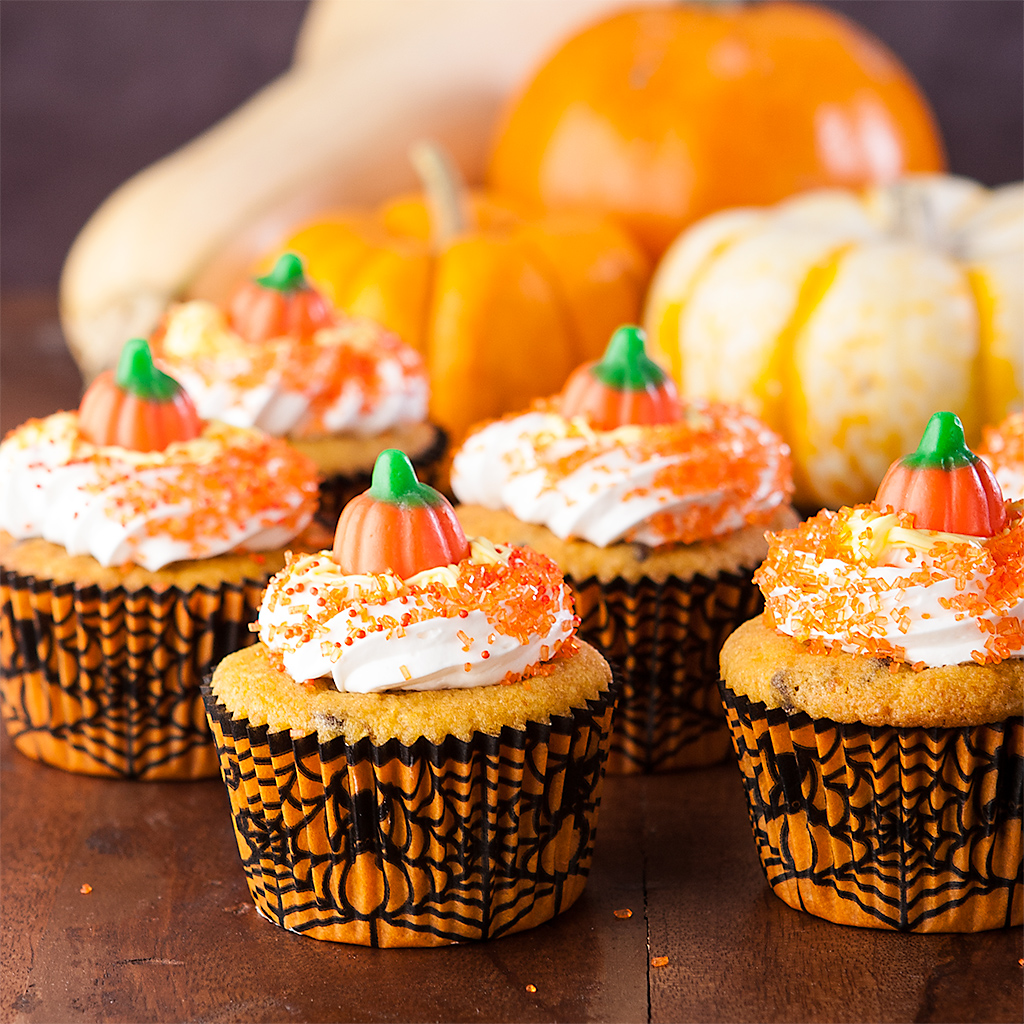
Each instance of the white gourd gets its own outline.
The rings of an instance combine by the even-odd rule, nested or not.
[[[990,191],[973,181],[946,175],[921,175],[857,193],[831,189],[806,193],[768,209],[729,210],[710,216],[681,234],[667,251],[651,284],[644,317],[654,352],[669,366],[683,393],[742,403],[782,433],[793,450],[798,501],[809,508],[870,500],[890,461],[913,449],[931,413],[946,408],[958,413],[975,442],[983,425],[996,422],[1021,403],[1024,380],[1024,182]]]

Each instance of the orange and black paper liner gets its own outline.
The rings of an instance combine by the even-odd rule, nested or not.
[[[718,689],[720,651],[727,637],[743,622],[761,612],[764,598],[751,580],[752,570],[744,573],[720,573],[714,579],[698,574],[686,581],[673,576],[661,584],[646,579],[631,583],[619,578],[605,584],[592,577],[581,582],[565,577],[573,590],[581,638],[597,647],[609,662],[621,686],[607,771],[615,775],[669,771],[718,763],[729,755],[730,741]]]
[[[162,592],[55,583],[0,570],[0,704],[7,729],[18,751],[36,760],[81,774],[153,780],[201,778],[218,774],[217,755],[207,724],[200,688],[203,677],[225,654],[254,642],[247,625],[256,618],[264,580],[184,591],[174,587]]]
[[[316,733],[297,738],[235,718],[204,686],[207,708],[230,801],[237,842],[252,897],[261,915],[283,928],[321,939],[373,946],[433,946],[504,935],[535,926],[566,910],[582,893],[590,866],[614,699],[611,690],[569,715],[488,736],[477,733],[467,742],[448,737],[439,745],[422,738],[410,746],[391,740],[377,746],[365,738],[353,744],[340,737],[319,743]]]
[[[769,708],[734,692],[723,682],[722,694],[745,787],[754,836],[765,874],[776,895],[792,907],[840,924],[915,932],[971,932],[1022,924],[1024,917],[1022,850],[1022,790],[1024,786],[1024,720],[1017,718],[989,725],[933,729],[843,724]]]

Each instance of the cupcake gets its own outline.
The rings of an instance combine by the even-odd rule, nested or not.
[[[466,537],[445,498],[417,480],[406,456],[389,450],[378,458],[369,490],[345,506],[332,550],[294,557],[267,587],[259,613],[259,644],[225,658],[213,673],[206,697],[249,889],[260,913],[281,927],[322,939],[377,946],[429,946],[499,936],[537,925],[569,907],[582,892],[590,865],[613,707],[610,670],[597,651],[578,639],[570,592],[553,562],[538,553]]]
[[[160,780],[216,775],[218,758],[206,723],[200,687],[204,675],[226,653],[251,642],[250,626],[267,579],[285,563],[283,547],[305,528],[315,513],[317,472],[308,458],[262,432],[201,420],[187,395],[172,378],[155,369],[146,341],[135,339],[124,347],[116,373],[101,374],[85,394],[80,409],[26,422],[0,443],[0,668],[0,708],[16,748],[29,757],[78,773]]]
[[[421,355],[373,321],[340,315],[306,279],[300,257],[285,252],[268,275],[244,282],[223,309],[207,301],[195,300],[171,306],[151,340],[157,362],[181,382],[203,416],[239,426],[254,427],[284,439],[314,460],[322,477],[319,518],[333,530],[342,505],[368,486],[375,458],[385,448],[400,448],[427,474],[439,468],[447,441],[441,429],[427,422],[428,380]]]
[[[1024,762],[1024,503],[1004,501],[990,469],[965,446],[960,421],[950,412],[931,418],[917,452],[893,464],[872,504],[821,513],[796,528],[771,536],[769,555],[755,578],[765,594],[765,613],[734,631],[721,652],[722,692],[746,790],[755,839],[768,882],[785,903],[836,923],[919,932],[972,931],[1022,924],[1022,766]]]
[[[766,554],[765,527],[780,528],[797,522],[788,500],[792,488],[788,450],[781,439],[755,418],[732,406],[697,401],[681,403],[669,378],[645,355],[643,333],[635,327],[621,327],[613,336],[602,361],[577,368],[559,396],[535,403],[529,411],[487,424],[470,435],[453,459],[452,488],[461,504],[456,511],[467,532],[503,542],[529,545],[557,562],[575,594],[581,636],[602,650],[622,682],[608,771],[623,773],[670,770],[713,763],[729,755],[729,739],[717,687],[719,650],[728,632],[762,608],[751,574]]]
[[[1011,500],[1024,500],[1024,412],[1016,412],[1007,416],[996,426],[986,426],[983,430],[983,441],[978,453],[991,467],[1004,496]]]

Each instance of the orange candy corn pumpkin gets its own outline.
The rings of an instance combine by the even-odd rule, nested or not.
[[[345,574],[372,574],[391,570],[404,580],[424,570],[459,562],[470,554],[470,546],[451,505],[441,493],[418,480],[408,456],[395,449],[386,449],[377,457],[369,489],[348,502],[339,518],[333,550],[334,559]]]
[[[278,337],[290,337],[307,341],[320,329],[334,323],[335,315],[326,298],[309,284],[305,276],[301,257],[287,251],[279,257],[270,273],[243,283],[229,300],[228,311],[231,328],[248,341],[257,343]]]
[[[576,369],[569,378],[560,395],[560,412],[567,418],[582,416],[597,430],[611,430],[627,424],[650,425],[675,422],[681,418],[682,412],[674,384],[664,371],[645,354],[645,334],[639,327],[620,326],[614,333],[601,360],[584,364]]]
[[[106,371],[96,378],[83,396],[79,409],[79,426],[83,436],[97,445],[114,445],[137,451],[164,450],[171,442],[191,440],[201,434],[202,424],[193,402],[178,382],[155,367],[148,343],[144,339],[136,338],[128,341],[123,348],[115,371]]]
[[[984,537],[992,536],[1004,529],[1006,522],[1005,502],[1000,487],[988,465],[966,446],[962,422],[951,412],[937,412],[930,418],[917,450],[893,463],[880,484],[874,503],[875,507],[914,512],[916,528]]]

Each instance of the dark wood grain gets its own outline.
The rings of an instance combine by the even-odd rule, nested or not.
[[[525,1021],[1020,1021],[1022,1001],[1021,934],[1017,929],[971,935],[915,936],[838,927],[791,910],[769,892],[757,861],[737,768],[732,764],[667,776],[607,779],[590,882],[580,902],[557,920],[530,932],[488,943],[431,950],[375,950],[324,943],[285,932],[258,917],[248,896],[231,829],[227,798],[220,782],[161,784],[97,780],[63,773],[22,758],[4,735],[0,740],[2,923],[0,931],[0,1020],[16,1022]],[[0,305],[3,428],[76,402],[81,383],[60,341],[53,295],[7,297]],[[665,956],[666,966],[650,967],[651,958]]]

